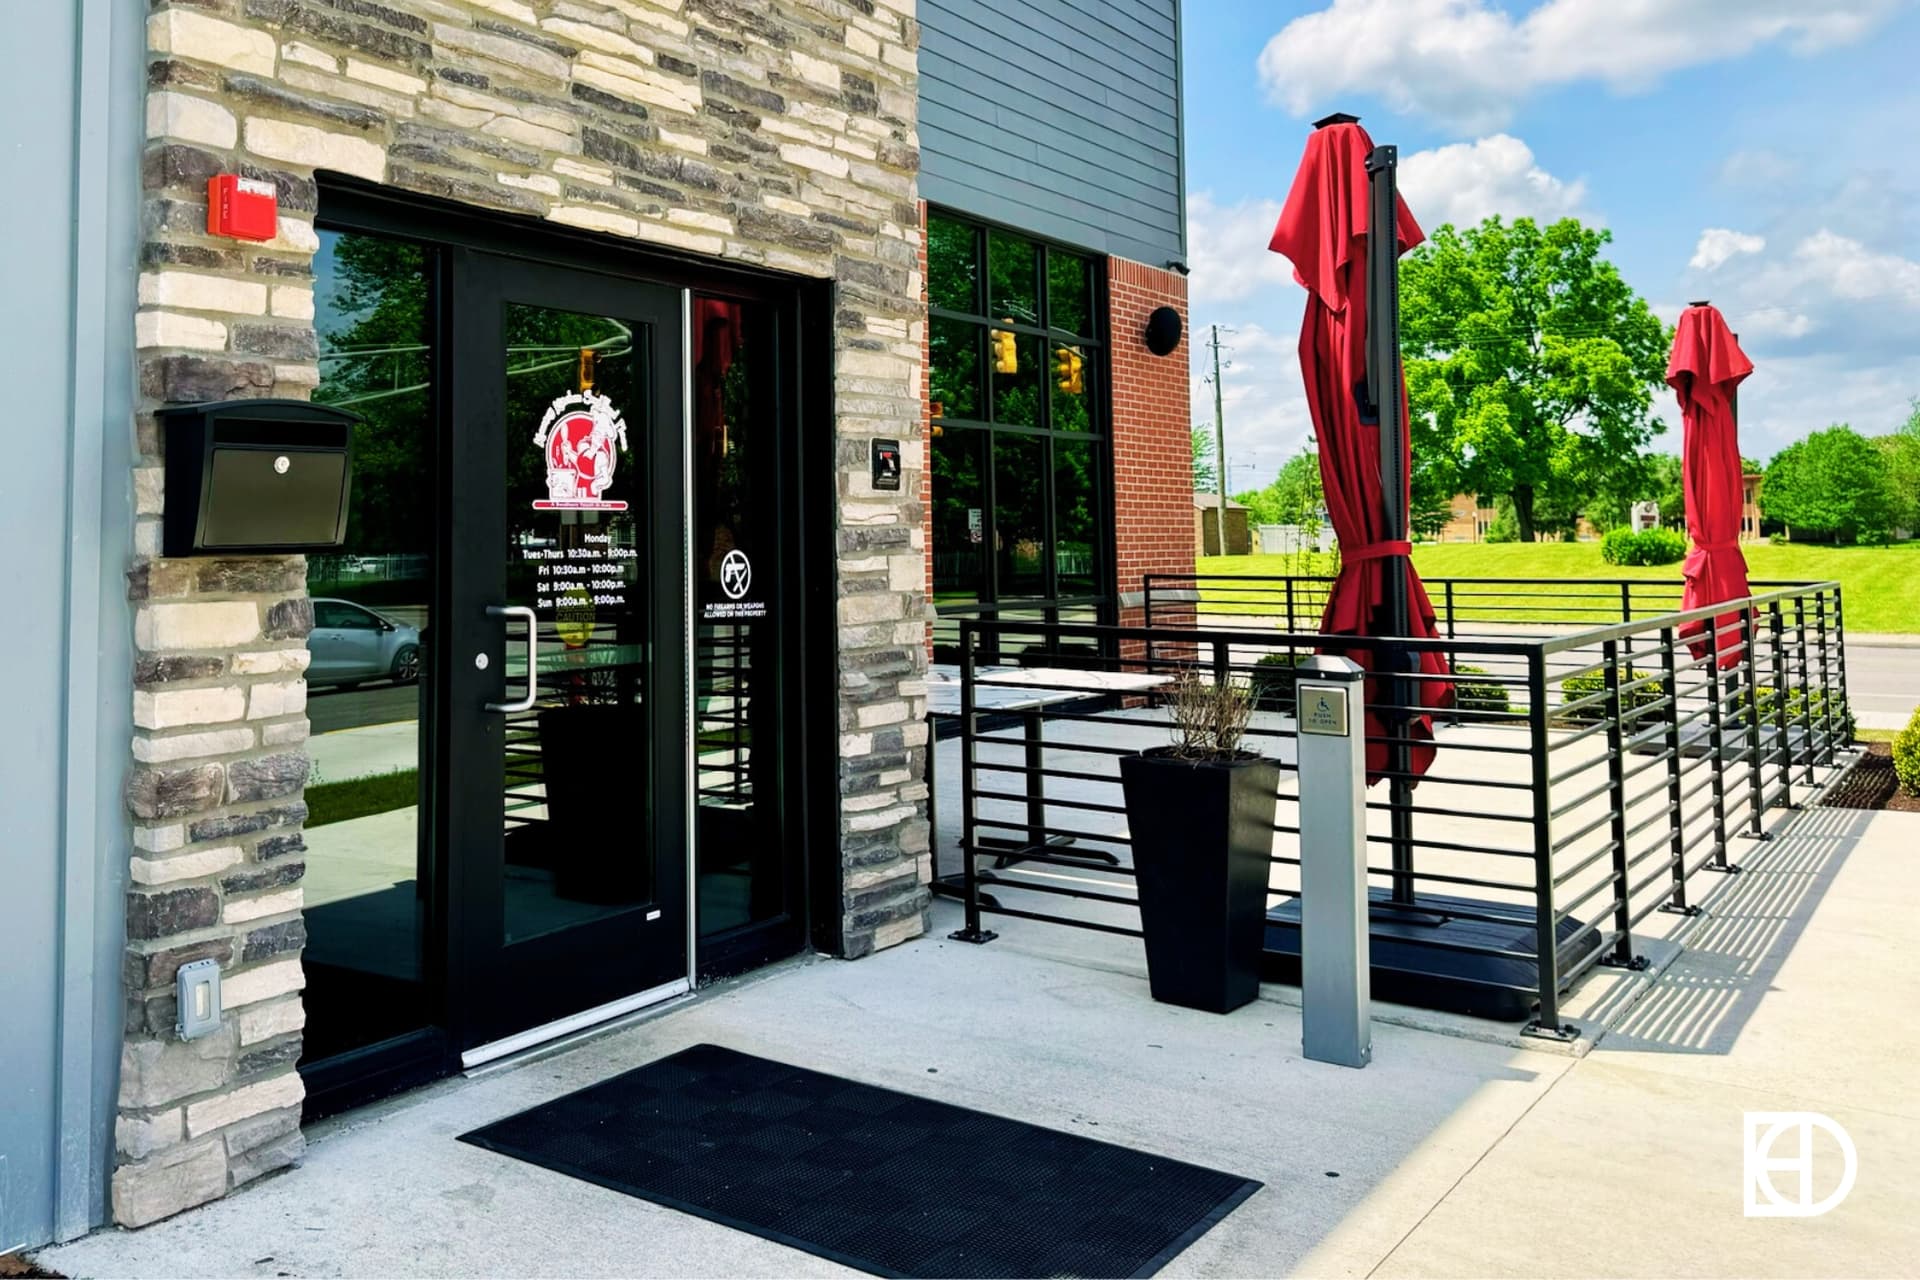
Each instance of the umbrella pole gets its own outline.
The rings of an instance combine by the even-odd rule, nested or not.
[[[1378,413],[1382,501],[1386,542],[1409,539],[1404,467],[1406,430],[1402,403],[1397,266],[1397,146],[1376,146],[1367,159],[1370,201],[1369,219],[1367,372],[1370,398]],[[1408,736],[1413,693],[1411,650],[1387,650],[1388,754],[1393,902],[1409,906],[1414,900],[1411,804],[1411,746]],[[1388,636],[1406,637],[1410,630],[1407,557],[1391,556],[1382,559],[1384,610]]]

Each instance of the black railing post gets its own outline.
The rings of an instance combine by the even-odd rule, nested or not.
[[[951,939],[979,944],[993,940],[998,934],[981,928],[979,879],[976,866],[975,741],[977,730],[975,691],[976,620],[961,618],[960,623],[961,711],[961,788],[964,927],[950,935]]]
[[[1717,617],[1710,620],[1704,635],[1707,641],[1709,738],[1712,761],[1710,786],[1713,814],[1715,847],[1709,869],[1727,871],[1733,869],[1727,858],[1728,841],[1725,773],[1726,747],[1722,695],[1722,679],[1720,667],[1720,621]]]
[[[1449,640],[1456,639],[1454,584],[1452,579],[1444,580],[1444,601],[1446,618],[1447,636]]]
[[[1819,664],[1819,685],[1822,709],[1822,736],[1819,762],[1823,767],[1833,764],[1835,742],[1834,731],[1832,675],[1829,663],[1827,629],[1827,593],[1823,587],[1816,594],[1816,607],[1817,649]]]
[[[1559,945],[1554,895],[1552,812],[1550,781],[1548,698],[1544,650],[1536,646],[1527,653],[1528,717],[1534,840],[1534,895],[1535,899],[1538,1015],[1524,1030],[1528,1034],[1561,1041],[1571,1040],[1578,1034],[1577,1028],[1561,1023],[1558,1008]]]
[[[1746,834],[1757,840],[1767,840],[1771,835],[1764,830],[1761,816],[1764,805],[1764,784],[1762,770],[1759,699],[1755,637],[1754,612],[1750,607],[1743,609],[1740,615],[1744,704],[1742,709],[1746,730],[1749,785],[1748,801],[1750,829]]]
[[[1842,747],[1852,747],[1854,739],[1855,720],[1851,712],[1849,696],[1845,646],[1844,600],[1843,589],[1836,581],[1833,588],[1834,606],[1834,637],[1837,671],[1838,694],[1841,706]]]
[[[1792,763],[1789,697],[1783,611],[1779,599],[1769,603],[1770,655],[1774,686],[1775,729],[1778,739],[1775,755],[1780,785],[1780,804],[1789,810],[1797,808],[1792,798]]]
[[[1631,623],[1632,616],[1631,583],[1627,580],[1621,580],[1619,584],[1620,588],[1620,622]],[[1630,672],[1633,656],[1633,641],[1630,635],[1625,640],[1625,652]]]
[[[1297,629],[1294,618],[1295,606],[1294,576],[1290,573],[1284,580],[1285,584],[1286,631],[1293,634]]]
[[[1800,693],[1798,719],[1801,723],[1801,738],[1797,753],[1803,766],[1802,781],[1809,789],[1815,785],[1815,744],[1812,716],[1813,689],[1807,640],[1805,597],[1803,592],[1796,592],[1793,602],[1795,640],[1798,663],[1798,686]]]
[[[1230,682],[1230,654],[1227,642],[1217,638],[1212,642],[1214,683],[1218,687],[1224,687]]]
[[[1613,954],[1601,962],[1610,966],[1644,968],[1645,962],[1636,958],[1632,950],[1627,839],[1627,805],[1625,781],[1625,734],[1621,688],[1622,648],[1617,640],[1608,640],[1603,643],[1607,724],[1608,795],[1611,812],[1612,877],[1615,887],[1614,917],[1615,937]]]
[[[1676,633],[1672,626],[1661,629],[1660,638],[1662,661],[1662,689],[1665,702],[1665,748],[1668,756],[1667,781],[1672,889],[1670,900],[1662,909],[1684,915],[1698,915],[1698,908],[1690,907],[1687,901],[1683,804],[1682,753],[1677,674]]]

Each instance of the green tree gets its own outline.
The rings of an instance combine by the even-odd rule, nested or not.
[[[1210,429],[1202,427],[1192,427],[1191,433],[1193,489],[1197,492],[1218,492],[1217,469],[1215,464],[1213,435]]]
[[[1317,454],[1304,449],[1286,462],[1273,481],[1263,488],[1234,495],[1235,500],[1248,507],[1250,524],[1273,524],[1318,525],[1323,502]]]
[[[1846,542],[1885,542],[1890,530],[1893,505],[1885,458],[1880,448],[1844,424],[1835,424],[1787,447],[1767,467],[1760,497],[1763,514],[1786,525],[1789,538]]]
[[[1890,526],[1911,536],[1920,531],[1920,397],[1911,402],[1911,412],[1902,426],[1891,435],[1880,438],[1878,442],[1886,457],[1890,505]]]
[[[1642,501],[1656,501],[1659,506],[1662,527],[1684,527],[1683,463],[1678,454],[1648,454],[1599,477],[1594,498],[1586,507],[1584,513],[1601,532],[1630,524],[1632,505]]]
[[[431,550],[430,505],[419,501],[423,486],[431,483],[427,462],[431,437],[428,302],[428,275],[424,250],[405,241],[343,233],[327,236],[322,249],[322,284],[318,319],[322,381],[312,399],[345,407],[362,416],[354,438],[354,470],[346,546],[356,554],[425,552]]]
[[[1611,234],[1566,218],[1543,228],[1525,217],[1508,224],[1493,216],[1474,229],[1440,228],[1401,264],[1402,334],[1412,412],[1410,426],[1415,457],[1445,460],[1439,469],[1463,491],[1510,497],[1519,539],[1533,541],[1541,532],[1568,530],[1603,478],[1636,459],[1662,426],[1652,413],[1653,397],[1662,386],[1670,333],[1601,253]]]

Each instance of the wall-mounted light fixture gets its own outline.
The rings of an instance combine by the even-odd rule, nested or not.
[[[1148,318],[1144,334],[1145,342],[1150,352],[1157,356],[1166,356],[1176,349],[1182,337],[1182,321],[1179,311],[1170,306],[1162,306],[1155,309]]]

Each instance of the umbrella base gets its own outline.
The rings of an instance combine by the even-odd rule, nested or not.
[[[1394,904],[1385,889],[1370,892],[1371,993],[1375,999],[1513,1023],[1532,1017],[1537,1002],[1538,965],[1530,956],[1480,954],[1455,949],[1465,946],[1512,952],[1535,952],[1534,915],[1530,907],[1442,895],[1418,894],[1412,908]],[[1296,898],[1268,911],[1262,976],[1265,981],[1300,984],[1299,902]],[[1599,946],[1597,932],[1571,942],[1585,925],[1569,918],[1559,925],[1559,972],[1569,973]],[[1459,911],[1496,919],[1460,919]]]

